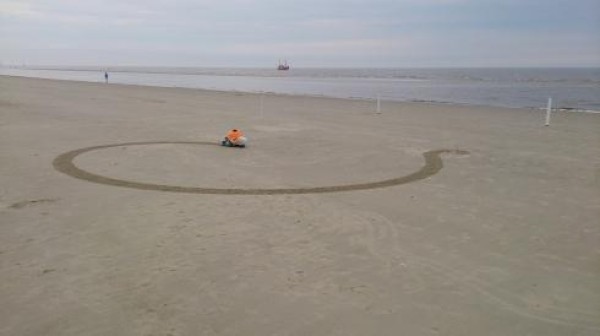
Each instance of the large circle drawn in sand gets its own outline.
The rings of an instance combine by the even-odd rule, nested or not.
[[[102,145],[78,149],[64,153],[55,158],[53,165],[56,170],[73,177],[95,183],[144,190],[150,190],[185,193],[206,194],[237,195],[268,195],[327,193],[362,190],[382,188],[400,185],[424,179],[437,173],[444,167],[441,158],[441,154],[448,153],[461,155],[469,153],[465,151],[441,149],[424,152],[425,165],[418,170],[410,174],[390,179],[372,182],[352,184],[302,188],[274,188],[270,189],[252,188],[214,188],[192,187],[146,183],[113,178],[92,173],[78,167],[73,163],[76,157],[85,153],[103,149],[116,147],[173,144],[214,146],[219,144],[209,142],[160,141],[155,142],[134,142]]]

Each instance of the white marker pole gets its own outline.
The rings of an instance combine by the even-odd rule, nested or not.
[[[552,99],[553,98],[549,97],[548,102],[546,113],[545,124],[545,126],[549,126],[550,124],[551,113],[552,107]]]
[[[381,108],[380,100],[380,96],[381,95],[377,94],[377,98],[376,113],[378,114],[382,113],[379,111],[381,110],[380,106]]]

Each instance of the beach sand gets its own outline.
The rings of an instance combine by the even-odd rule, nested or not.
[[[485,107],[383,102],[379,115],[373,101],[264,94],[262,99],[256,94],[0,77],[0,335],[599,335],[600,323],[600,114],[554,113],[551,127],[544,127],[544,111]],[[245,150],[214,145],[233,127],[242,129],[251,141]],[[425,160],[424,152],[448,149]],[[85,147],[90,150],[74,155],[60,156]]]

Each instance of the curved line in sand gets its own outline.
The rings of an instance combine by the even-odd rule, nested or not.
[[[390,187],[409,183],[424,179],[437,173],[444,167],[441,158],[441,154],[446,153],[463,155],[469,153],[465,151],[441,149],[424,152],[425,165],[413,173],[399,177],[375,182],[317,187],[297,188],[276,188],[272,189],[250,188],[215,188],[191,187],[145,183],[126,180],[116,179],[92,173],[79,168],[74,164],[74,160],[77,156],[92,151],[116,147],[164,144],[209,145],[220,145],[212,142],[159,141],[155,142],[134,142],[104,145],[82,148],[64,153],[55,158],[53,165],[56,170],[73,177],[91,182],[102,184],[136,189],[186,193],[232,195],[268,195],[325,193],[351,191]]]

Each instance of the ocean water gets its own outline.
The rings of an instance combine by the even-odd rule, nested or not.
[[[213,68],[191,67],[62,67],[14,68],[2,67],[0,74],[7,75],[96,82],[103,82],[105,69],[109,72],[109,82],[116,83],[168,87],[179,87],[248,92],[265,92],[350,98],[374,99],[378,96],[383,100],[478,105],[509,107],[542,108],[546,106],[548,98],[552,97],[555,107],[578,111],[600,111],[600,68],[478,68],[458,69],[425,68],[407,69],[384,68],[374,69],[328,68],[293,68],[288,71],[264,68]]]

